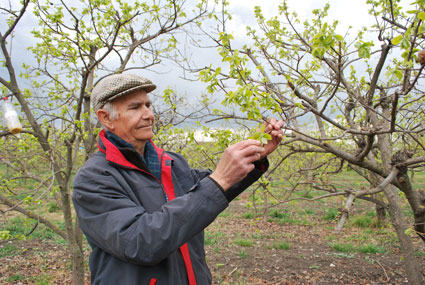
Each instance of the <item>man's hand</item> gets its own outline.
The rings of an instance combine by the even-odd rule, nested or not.
[[[252,171],[255,167],[253,163],[259,159],[260,159],[261,155],[267,151],[261,146],[260,142],[256,140],[244,140],[231,146],[226,149],[217,166],[215,171],[209,176],[214,180],[226,191],[228,189],[233,185],[246,177],[248,173]]]
[[[279,145],[281,141],[283,136],[283,132],[281,129],[283,125],[283,121],[281,120],[277,121],[276,119],[272,118],[266,122],[265,128],[264,132],[270,134],[272,138],[265,146],[264,144],[264,152],[260,154],[262,155],[260,157],[261,159],[265,157],[274,151]]]

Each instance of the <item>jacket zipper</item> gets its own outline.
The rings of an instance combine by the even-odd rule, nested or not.
[[[168,195],[167,195],[163,185],[162,182],[158,181],[160,180],[157,181],[160,182],[160,183],[161,187],[162,190],[166,201],[167,203],[169,200]],[[162,174],[162,166],[163,156],[165,151],[162,151],[161,156],[159,163],[160,163],[160,168]]]

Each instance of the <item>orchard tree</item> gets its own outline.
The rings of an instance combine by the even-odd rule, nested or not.
[[[301,21],[295,12],[291,12],[285,0],[276,9],[277,15],[269,19],[264,18],[260,7],[255,7],[256,26],[247,27],[247,35],[251,41],[238,46],[232,35],[226,32],[226,22],[221,23],[224,28],[214,35],[208,35],[215,40],[222,63],[213,64],[199,71],[200,79],[207,83],[210,93],[224,92],[223,106],[239,106],[239,118],[260,122],[270,115],[279,116],[286,122],[285,129],[290,136],[284,139],[282,152],[279,163],[288,157],[296,155],[304,164],[296,173],[310,173],[311,178],[297,185],[309,183],[310,188],[330,192],[322,197],[341,195],[347,198],[338,227],[340,231],[355,199],[363,199],[375,203],[382,212],[388,211],[392,225],[399,239],[408,279],[413,284],[423,284],[424,280],[414,253],[412,237],[420,237],[425,243],[425,195],[423,190],[415,188],[409,175],[414,171],[423,170],[425,159],[425,113],[424,78],[423,71],[425,63],[424,39],[425,1],[418,0],[403,8],[397,0],[374,1],[369,0],[371,16],[375,18],[376,24],[354,33],[350,28],[342,34],[337,32],[339,22],[328,20],[329,3],[322,9],[312,10],[312,20]],[[341,171],[346,167],[353,169],[370,183],[370,188],[350,187],[340,190],[318,178]],[[405,218],[401,206],[407,201],[413,215]],[[214,112],[225,118],[236,118],[234,113],[227,113],[222,110]],[[274,178],[286,174],[274,171]],[[266,135],[259,133],[256,138],[264,139]],[[230,15],[224,13],[222,19],[227,20]],[[301,158],[309,155],[308,163]],[[314,154],[320,154],[317,159],[312,159]]]
[[[66,240],[72,262],[72,284],[84,284],[84,263],[82,235],[72,210],[71,195],[73,174],[94,151],[96,138],[99,128],[94,121],[90,109],[90,92],[97,80],[112,73],[119,73],[131,70],[141,70],[158,65],[164,58],[171,57],[179,47],[178,37],[191,31],[207,17],[212,16],[206,1],[199,1],[193,6],[181,0],[135,1],[111,0],[67,1],[61,0],[37,1],[24,0],[19,1],[7,1],[0,6],[0,12],[5,20],[1,25],[0,35],[1,61],[2,66],[0,80],[2,95],[15,104],[21,116],[23,132],[15,136],[2,126],[0,136],[0,160],[2,175],[2,183],[0,187],[0,203],[4,205],[1,212],[17,211],[46,225]],[[157,110],[159,132],[166,133],[166,127],[178,124],[192,115],[186,113],[178,117],[178,95],[169,90],[164,95],[165,108]],[[62,211],[65,225],[63,230],[43,216],[42,211],[33,208],[45,203],[48,197],[56,197]],[[2,231],[2,238],[13,238],[13,233]],[[30,25],[34,28],[28,34],[25,29]],[[24,46],[28,52],[16,48]]]

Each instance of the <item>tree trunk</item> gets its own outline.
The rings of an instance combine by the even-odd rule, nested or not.
[[[385,208],[381,205],[377,204],[376,203],[375,208],[377,216],[377,226],[380,227],[384,227],[386,223],[387,218],[386,216],[386,212]]]
[[[404,260],[404,264],[406,271],[407,277],[411,285],[420,285],[424,284],[425,280],[420,271],[417,260],[414,255],[414,251],[413,244],[410,237],[405,234],[407,227],[404,222],[402,212],[397,202],[394,191],[391,191],[391,187],[385,187],[384,192],[388,200],[389,204],[389,211],[392,224],[397,234],[400,243],[401,251]]]
[[[350,194],[346,202],[345,206],[342,210],[342,213],[340,221],[335,229],[336,232],[339,233],[342,231],[343,226],[348,218],[352,205],[355,199],[355,195],[354,194]]]
[[[72,267],[72,285],[84,285],[84,258],[81,244],[79,244],[79,235],[76,231],[80,229],[74,228],[73,223],[71,207],[71,202],[69,188],[65,186],[60,187],[60,191],[63,205],[62,210],[64,215],[66,235],[67,235],[68,249],[71,257]]]
[[[71,278],[72,276],[72,284],[75,285],[83,285],[84,283],[84,274],[85,270],[84,265],[84,256],[80,246],[78,245],[76,240],[72,241],[74,242],[69,241],[69,252],[71,257],[72,269]]]

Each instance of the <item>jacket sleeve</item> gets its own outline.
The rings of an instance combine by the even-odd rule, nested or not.
[[[150,265],[157,264],[171,254],[210,224],[229,204],[223,194],[213,181],[208,178],[198,177],[198,181],[191,191],[184,195],[165,203],[159,211],[149,213],[141,206],[132,200],[114,175],[109,175],[104,171],[95,171],[83,167],[75,177],[74,182],[73,202],[79,221],[79,225],[90,241],[103,250],[118,258],[135,264]],[[197,171],[191,174],[196,175]]]
[[[217,186],[221,189],[229,203],[245,190],[262,176],[267,170],[269,166],[268,158],[264,158],[264,159],[254,162],[255,167],[244,179],[230,187],[227,191],[224,191],[218,183],[211,178]]]

